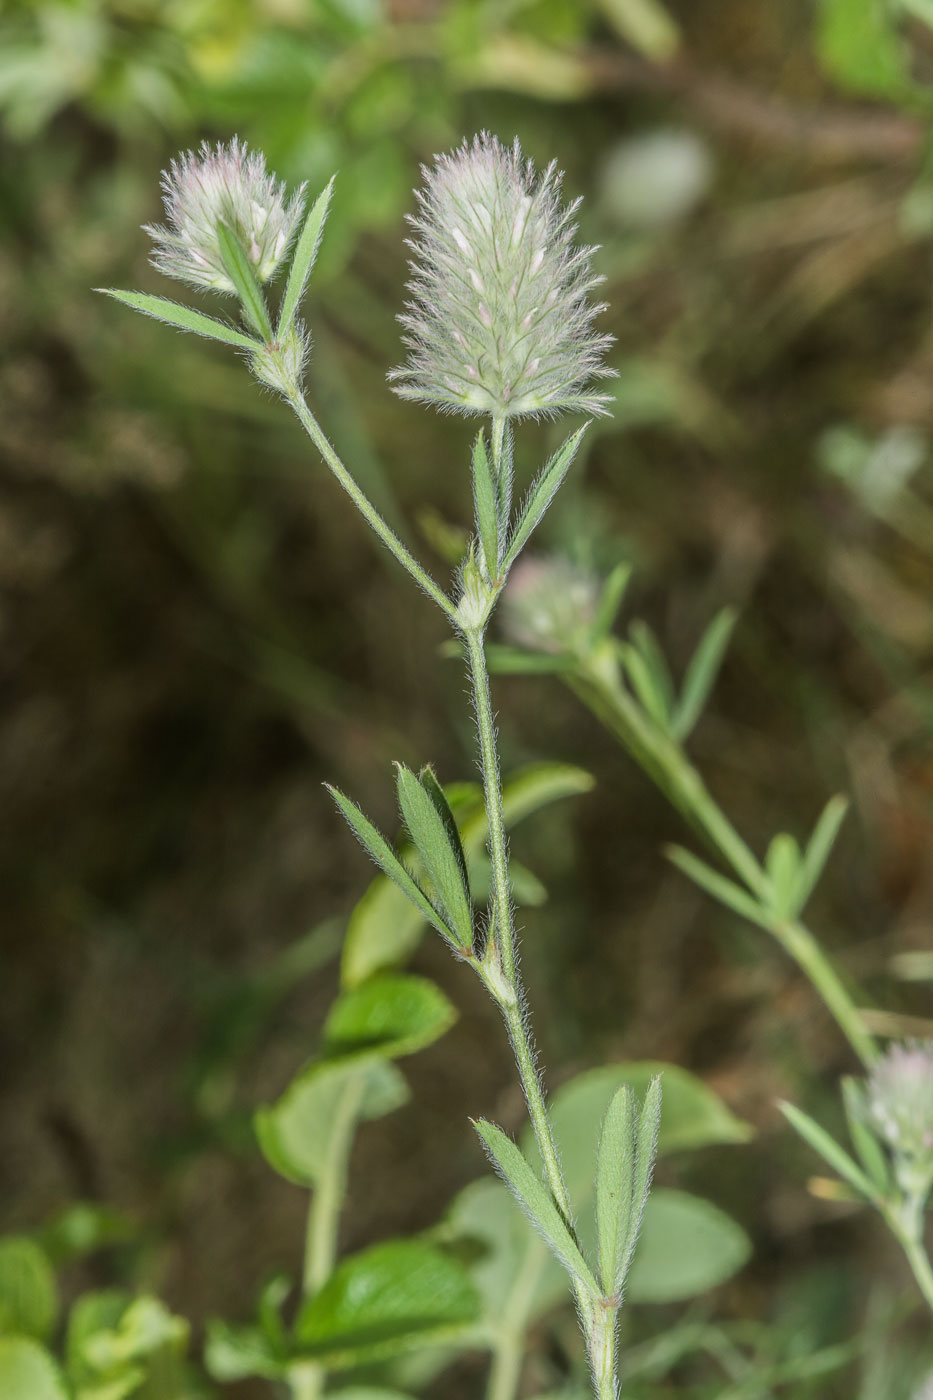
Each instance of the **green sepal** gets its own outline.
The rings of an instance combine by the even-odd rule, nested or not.
[[[307,215],[293,256],[281,305],[275,338],[280,342],[291,328],[304,293],[317,256],[336,177],[334,175],[320,194]]]
[[[233,283],[247,319],[266,344],[272,340],[272,329],[266,302],[252,267],[240,241],[231,229],[222,220],[217,223],[217,237],[225,269]]]
[[[526,1160],[518,1146],[499,1128],[490,1121],[474,1119],[474,1126],[488,1152],[493,1164],[527,1216],[571,1276],[580,1282],[594,1298],[599,1298],[601,1291],[581,1252],[570,1226],[558,1208],[550,1192]]]
[[[781,1102],[777,1105],[786,1118],[808,1145],[860,1195],[873,1204],[878,1200],[878,1193],[871,1180],[837,1142],[817,1123],[806,1113],[787,1102]]]
[[[584,424],[569,437],[549,460],[530,487],[511,536],[502,566],[502,572],[507,573],[541,520],[570,468],[588,424]]]
[[[709,894],[741,916],[765,929],[771,928],[771,921],[766,910],[757,902],[755,898],[729,879],[713,869],[703,861],[682,847],[671,845],[664,848],[667,858],[692,880]]]
[[[452,815],[432,774],[433,786],[429,786],[404,765],[396,764],[399,805],[405,822],[456,941],[463,950],[471,949],[473,940],[472,908],[465,862],[461,843]]]
[[[498,491],[485,443],[483,432],[479,431],[474,444],[472,462],[474,501],[477,530],[481,545],[487,582],[494,583],[498,581],[500,548]]]
[[[797,890],[797,912],[804,908],[820,878],[831,853],[843,821],[848,811],[849,803],[845,796],[838,794],[829,799],[818,820],[802,857]]]
[[[686,670],[680,696],[672,717],[672,733],[681,743],[689,736],[699,719],[717,677],[738,616],[737,610],[730,606],[721,610],[706,629]]]
[[[457,935],[448,925],[443,916],[424,892],[381,834],[356,805],[335,787],[325,784],[331,795],[361,843],[384,873],[395,883],[422,915],[451,945],[459,950],[463,947]]]
[[[180,329],[242,348],[253,350],[260,348],[260,342],[226,323],[164,298],[147,294],[116,289],[98,288],[96,290],[144,314]]]

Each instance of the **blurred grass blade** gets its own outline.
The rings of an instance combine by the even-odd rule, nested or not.
[[[769,845],[765,858],[765,867],[771,886],[771,907],[780,918],[793,917],[799,911],[800,866],[800,853],[798,845],[793,836],[783,832],[775,835]]]
[[[97,290],[144,314],[183,330],[239,347],[254,350],[258,347],[258,342],[232,326],[162,297],[116,289],[98,288]]]
[[[624,562],[615,566],[607,578],[603,586],[591,632],[591,639],[594,646],[607,637],[613,627],[624,597],[632,572],[632,564]]]
[[[474,1125],[496,1168],[532,1223],[570,1274],[581,1282],[596,1299],[600,1296],[600,1289],[582,1255],[571,1230],[546,1187],[529,1164],[516,1144],[496,1125],[483,1119],[474,1121]]]
[[[606,20],[622,39],[630,44],[648,59],[662,62],[673,57],[680,45],[680,32],[677,25],[664,6],[657,0],[597,0],[597,6]]]
[[[394,852],[388,842],[355,804],[336,788],[325,784],[328,790],[361,843],[384,873],[391,879],[423,915],[451,945],[461,950],[461,942]]]
[[[596,1180],[596,1212],[599,1268],[604,1293],[608,1296],[615,1292],[617,1279],[629,1235],[632,1212],[632,1192],[635,1170],[634,1117],[635,1113],[635,1093],[628,1085],[622,1085],[611,1099],[599,1137]]]
[[[837,1142],[814,1120],[802,1111],[789,1103],[782,1101],[777,1106],[798,1133],[829,1166],[870,1203],[877,1199],[878,1193],[872,1182],[859,1168],[853,1160]]]
[[[867,1110],[862,1085],[849,1075],[842,1079],[843,1097],[850,1137],[863,1166],[881,1196],[887,1195],[892,1188],[887,1158],[877,1138],[867,1123]]]
[[[820,878],[831,853],[849,806],[848,798],[837,794],[828,801],[815,827],[802,859],[798,884],[798,911],[803,909]]]
[[[665,854],[681,871],[720,902],[750,921],[764,928],[769,928],[771,924],[766,911],[757,902],[754,897],[726,877],[720,874],[690,852],[678,846],[671,845],[665,848]]]
[[[497,581],[499,574],[499,550],[498,494],[482,431],[475,440],[472,462],[474,498],[477,526],[489,582]]]
[[[472,946],[472,910],[465,862],[459,836],[451,813],[443,816],[435,792],[431,792],[409,768],[397,763],[397,785],[399,804],[406,824],[459,945],[465,950]],[[446,807],[442,792],[439,800]],[[436,779],[433,786],[439,791]]]
[[[276,335],[277,340],[281,341],[291,327],[302,299],[318,253],[336,176],[332,176],[326,187],[320,194],[307,215],[291,264],[281,307]]]
[[[502,568],[506,573],[518,556],[532,533],[544,515],[573,461],[587,426],[585,424],[568,438],[546,464],[530,487],[515,528],[512,534]]]
[[[682,741],[688,737],[699,719],[717,677],[738,616],[737,609],[726,607],[720,611],[705,631],[687,668],[678,705],[675,710],[672,728],[675,737]]]
[[[247,319],[265,342],[272,342],[272,328],[266,303],[252,267],[238,238],[223,221],[218,221],[217,234],[225,269],[233,282]]]

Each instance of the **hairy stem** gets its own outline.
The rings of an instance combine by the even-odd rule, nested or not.
[[[656,730],[616,677],[593,665],[576,676],[569,672],[568,685],[611,731],[684,816],[713,846],[759,903],[763,924],[811,982],[864,1066],[871,1068],[878,1059],[878,1045],[863,1023],[858,1006],[822,947],[802,921],[779,919],[767,905],[768,878],[759,861],[722,811],[678,743]]]
[[[558,1151],[535,1061],[524,1011],[524,992],[515,955],[513,917],[509,883],[507,849],[495,729],[482,629],[469,629],[466,636],[479,739],[489,836],[489,851],[493,874],[492,909],[490,935],[506,984],[505,995],[488,984],[503,1011],[529,1113],[553,1198],[568,1224],[573,1228],[572,1210],[560,1164]],[[582,1283],[574,1278],[573,1287],[589,1353],[593,1326],[593,1303]],[[599,1400],[608,1400],[609,1392],[599,1392]]]
[[[347,469],[322,430],[301,394],[297,392],[288,396],[288,402],[332,473],[373,530],[423,591],[435,602],[455,625],[459,626],[456,608],[436,582],[418,562],[382,517]]]

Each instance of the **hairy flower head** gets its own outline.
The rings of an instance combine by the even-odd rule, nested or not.
[[[599,583],[595,576],[564,557],[556,556],[523,559],[514,567],[502,600],[503,631],[514,645],[538,651],[557,654],[585,647],[595,619],[599,594]]]
[[[302,212],[304,186],[287,202],[284,185],[267,172],[263,154],[251,152],[237,138],[212,148],[204,141],[196,154],[190,150],[175,160],[161,178],[167,224],[145,226],[155,243],[151,262],[165,274],[200,287],[234,293],[235,287],[225,268],[218,237],[218,224],[223,222],[238,239],[260,283],[271,279],[287,250]]]
[[[517,417],[577,409],[596,414],[606,412],[607,395],[590,392],[591,380],[611,374],[602,361],[612,337],[595,333],[591,323],[604,306],[592,303],[590,292],[602,279],[591,272],[592,247],[574,247],[576,201],[563,207],[560,197],[561,175],[553,163],[538,177],[516,142],[510,149],[485,132],[423,170],[426,185],[418,194],[420,209],[410,220],[417,234],[407,313],[400,317],[411,354],[408,363],[390,375],[400,396],[431,403],[449,411]]]
[[[926,1159],[933,1163],[933,1041],[914,1041],[901,1045],[893,1044],[873,1069],[867,1083],[867,1100],[870,1116],[878,1132],[897,1156],[909,1159]]]

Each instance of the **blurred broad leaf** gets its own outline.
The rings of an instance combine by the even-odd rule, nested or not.
[[[344,992],[332,1007],[324,1027],[324,1040],[328,1052],[340,1055],[359,1050],[374,1051],[388,1058],[410,1054],[431,1044],[448,1030],[457,1018],[457,1012],[443,992],[431,980],[409,975],[376,976],[360,986]]]
[[[204,1354],[205,1364],[211,1378],[221,1382],[231,1382],[252,1377],[275,1378],[284,1374],[287,1363],[286,1359],[278,1354],[259,1328],[254,1326],[234,1326],[218,1320],[209,1322]]]
[[[303,1352],[333,1368],[353,1366],[452,1337],[477,1318],[480,1306],[478,1294],[463,1265],[433,1245],[416,1239],[384,1242],[342,1261],[322,1289],[304,1305],[296,1324],[296,1335]]]
[[[24,1236],[9,1236],[0,1240],[0,1335],[18,1335],[44,1340],[51,1334],[58,1312],[58,1292],[55,1276],[47,1255],[34,1241]]]
[[[261,1150],[274,1170],[297,1185],[312,1187],[326,1166],[327,1147],[348,1097],[355,1101],[355,1118],[374,1119],[391,1112],[406,1102],[409,1092],[403,1076],[389,1061],[378,1058],[364,1061],[357,1059],[326,1061],[313,1064],[295,1079],[275,1105],[259,1109],[253,1121]]]
[[[0,1395],[5,1400],[69,1400],[57,1367],[49,1353],[34,1341],[19,1337],[0,1338]]]
[[[645,1211],[641,1234],[626,1288],[627,1301],[650,1303],[677,1301],[697,1296],[732,1277],[747,1261],[751,1253],[751,1244],[745,1232],[738,1224],[712,1203],[680,1191],[656,1187],[651,1191]]]
[[[573,1201],[580,1207],[592,1194],[599,1131],[610,1100],[622,1085],[627,1084],[643,1099],[654,1076],[662,1074],[662,1102],[658,1150],[661,1154],[719,1144],[746,1142],[752,1135],[752,1129],[732,1114],[725,1104],[699,1079],[680,1067],[653,1060],[615,1064],[586,1071],[560,1088],[553,1098],[551,1110],[567,1186]],[[522,1144],[530,1160],[541,1162],[530,1129],[526,1129]]]
[[[869,96],[896,98],[909,94],[913,87],[908,73],[906,45],[896,26],[894,8],[880,0],[823,0],[817,31],[818,50],[823,65],[832,78],[851,91]]]
[[[457,1240],[476,1243],[478,1248],[469,1264],[470,1273],[480,1293],[488,1326],[494,1329],[500,1324],[507,1308],[510,1318],[515,1311],[517,1300],[521,1299],[524,1317],[531,1320],[568,1298],[568,1285],[565,1272],[540,1238],[532,1229],[505,1186],[490,1176],[472,1183],[457,1195],[446,1220],[447,1231]]]

